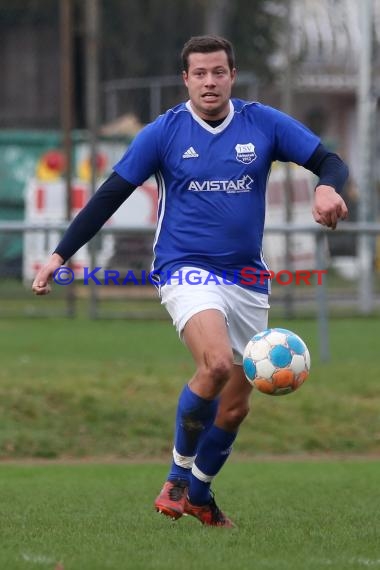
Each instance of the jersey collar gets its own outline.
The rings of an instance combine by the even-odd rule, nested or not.
[[[186,107],[191,114],[194,120],[202,127],[209,132],[213,134],[217,134],[221,132],[229,125],[233,118],[234,114],[234,108],[233,104],[231,100],[229,102],[229,112],[224,121],[220,125],[213,127],[201,118],[193,111],[190,100],[186,101]]]

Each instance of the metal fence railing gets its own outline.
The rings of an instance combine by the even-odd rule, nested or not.
[[[90,244],[88,267],[93,268],[99,267],[99,241],[110,235],[114,236],[118,252],[108,263],[107,288],[100,280],[105,274],[92,273],[85,283],[83,279],[77,279],[68,287],[54,286],[54,293],[43,300],[34,296],[31,291],[31,277],[25,278],[22,255],[11,260],[8,254],[12,244],[16,238],[22,251],[24,236],[38,235],[44,244],[55,243],[67,227],[67,223],[27,223],[20,221],[2,221],[0,225],[0,290],[2,302],[0,306],[0,317],[15,316],[86,316],[92,318],[168,318],[159,301],[156,289],[150,281],[149,276],[153,230],[128,230],[124,227],[104,227]],[[372,314],[380,308],[380,280],[376,263],[376,244],[380,235],[380,224],[343,222],[334,233],[318,225],[282,224],[266,226],[266,236],[281,235],[285,241],[296,234],[312,235],[315,242],[314,266],[312,271],[301,271],[293,269],[291,258],[273,281],[271,298],[272,314],[289,318],[311,314],[318,322],[320,353],[321,360],[329,360],[328,320],[331,315]],[[355,245],[350,256],[350,277],[340,275],[334,264],[334,260],[328,253],[328,241],[339,236],[349,238]],[[115,272],[124,279],[115,280]],[[137,282],[136,275],[145,277]],[[72,266],[75,271],[75,261]]]

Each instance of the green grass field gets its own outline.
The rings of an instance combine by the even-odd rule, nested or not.
[[[42,569],[61,570],[145,570],[182,568],[188,570],[230,570],[234,568],[262,570],[349,570],[380,567],[380,534],[378,508],[380,464],[376,462],[357,461],[325,462],[232,462],[226,467],[216,486],[217,498],[239,527],[232,530],[202,527],[198,521],[189,517],[173,522],[154,512],[152,502],[167,471],[162,465],[149,465],[13,466],[7,465],[0,467],[1,504],[0,531],[0,568],[8,570]]]
[[[0,319],[0,331],[2,342],[2,362],[0,373],[0,458],[34,457],[57,458],[64,456],[80,457],[87,456],[160,459],[168,457],[172,446],[172,428],[177,395],[194,370],[191,359],[168,321],[140,321],[69,319],[14,319]],[[311,376],[299,391],[291,395],[276,398],[257,393],[253,393],[251,413],[242,427],[236,447],[237,452],[248,455],[289,453],[293,454],[331,452],[361,454],[380,454],[379,319],[332,319],[330,327],[332,361],[323,364],[318,361],[317,330],[314,320],[293,320],[287,326],[300,334],[309,346],[312,358]],[[284,325],[282,321],[270,325]]]
[[[242,428],[231,459],[214,484],[217,500],[239,526],[233,530],[204,528],[189,516],[174,523],[155,513],[152,504],[166,476],[172,444],[172,429],[177,393],[193,371],[192,362],[169,322],[111,320],[14,318],[0,320],[2,363],[0,374],[0,569],[95,570],[211,569],[304,570],[380,568],[380,530],[378,509],[380,468],[379,320],[373,319],[335,319],[330,324],[332,360],[326,364],[319,363],[316,324],[313,320],[294,320],[286,325],[304,337],[312,354],[312,373],[302,389],[290,396],[275,398],[256,393],[252,397],[252,411]],[[272,321],[271,326],[285,324]]]

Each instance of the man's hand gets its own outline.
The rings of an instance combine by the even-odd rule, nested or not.
[[[343,220],[347,218],[348,214],[348,210],[344,200],[335,190],[332,186],[320,185],[315,190],[313,210],[312,209],[313,216],[316,222],[324,226],[326,226],[334,230],[337,226],[338,220]]]
[[[34,280],[32,287],[32,291],[37,295],[47,295],[51,290],[50,282],[53,276],[55,271],[62,265],[64,261],[62,257],[55,253],[51,257],[49,261],[39,270]]]

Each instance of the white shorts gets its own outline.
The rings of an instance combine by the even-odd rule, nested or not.
[[[161,303],[165,306],[172,319],[181,339],[183,330],[185,325],[191,317],[200,312],[209,309],[216,309],[222,312],[226,319],[228,332],[233,352],[235,364],[241,365],[244,348],[251,337],[255,334],[267,328],[268,324],[268,295],[247,289],[235,284],[226,284],[221,277],[217,278],[213,274],[213,279],[209,279],[210,273],[205,270],[192,267],[184,267],[172,275],[171,282],[164,285],[160,288]],[[182,272],[182,280],[175,279]]]

